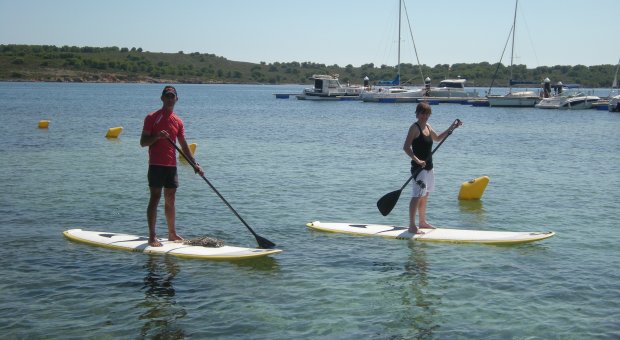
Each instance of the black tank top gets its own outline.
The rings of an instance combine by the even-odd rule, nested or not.
[[[423,133],[422,129],[417,122],[415,124],[418,128],[420,132],[419,136],[412,141],[412,149],[414,154],[418,159],[422,160],[426,160],[426,165],[423,170],[429,170],[433,169],[432,154],[432,149],[433,141],[431,135],[425,136]],[[419,164],[412,160],[411,163],[411,172],[415,171],[420,168]]]

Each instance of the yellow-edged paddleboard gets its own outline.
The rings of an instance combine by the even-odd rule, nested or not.
[[[468,230],[440,228],[430,229],[420,229],[424,234],[413,234],[409,232],[407,227],[371,224],[328,223],[317,221],[306,224],[308,228],[321,231],[329,232],[350,234],[362,236],[376,236],[390,238],[421,241],[463,243],[492,244],[517,244],[538,241],[551,237],[556,234],[550,231],[546,232],[521,232],[499,231]]]
[[[250,248],[230,246],[214,247],[192,246],[177,242],[159,239],[163,247],[152,247],[148,245],[148,238],[140,236],[118,233],[91,231],[87,231],[80,229],[71,229],[63,232],[64,236],[71,240],[101,247],[138,252],[169,255],[186,258],[210,260],[234,260],[261,257],[282,252],[278,249],[266,249]]]

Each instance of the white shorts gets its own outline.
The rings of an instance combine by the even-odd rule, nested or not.
[[[423,197],[430,193],[434,190],[435,181],[433,169],[430,170],[422,170],[416,177],[412,182],[412,197]]]

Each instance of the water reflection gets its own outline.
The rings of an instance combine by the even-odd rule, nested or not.
[[[177,306],[175,298],[176,293],[173,285],[173,281],[175,277],[180,271],[177,260],[169,256],[161,256],[153,255],[148,257],[147,261],[143,267],[146,271],[142,288],[145,293],[144,301],[137,306],[145,310],[138,319],[145,322],[140,331],[140,337],[153,338],[170,338],[179,339],[185,337],[185,331],[176,325],[176,321],[186,316],[187,312],[181,307]]]
[[[483,202],[480,200],[459,200],[459,209],[461,213],[467,214],[474,219],[468,223],[474,224],[478,224],[483,222],[485,218],[486,212],[484,208]]]
[[[403,304],[405,308],[411,309],[406,321],[416,335],[416,338],[432,338],[435,330],[439,328],[437,322],[438,306],[440,301],[438,295],[432,294],[433,287],[429,287],[428,273],[429,269],[424,249],[426,245],[419,242],[408,242],[408,247],[410,250],[410,255],[408,260],[404,266],[404,271],[402,275],[409,284],[403,291]]]
[[[247,259],[243,260],[233,261],[234,264],[241,268],[245,268],[254,271],[258,270],[259,271],[263,271],[267,272],[271,271],[276,272],[280,270],[279,265],[276,259],[271,256],[265,256],[263,257]]]

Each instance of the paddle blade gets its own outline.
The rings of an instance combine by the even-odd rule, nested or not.
[[[395,206],[401,194],[402,190],[401,188],[401,190],[397,190],[389,193],[380,198],[377,202],[377,206],[379,210],[383,216],[387,216],[392,210]]]
[[[260,248],[266,249],[270,249],[275,248],[276,244],[258,235],[256,235],[256,239]]]

